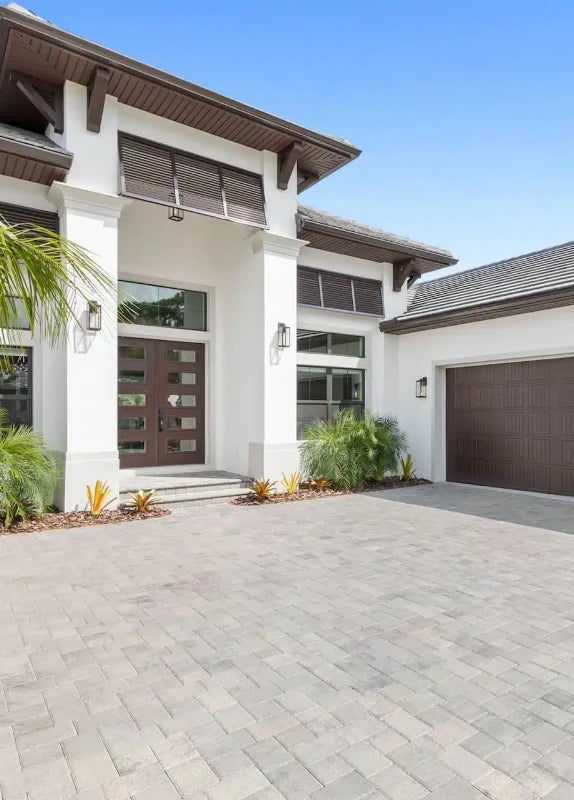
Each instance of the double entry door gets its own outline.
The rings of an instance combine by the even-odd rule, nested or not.
[[[205,463],[205,348],[203,344],[120,337],[118,341],[118,444],[121,468]]]

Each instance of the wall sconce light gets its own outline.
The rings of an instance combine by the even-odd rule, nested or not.
[[[290,347],[290,328],[285,323],[279,322],[277,329],[277,347],[282,349]]]
[[[418,398],[427,398],[427,377],[422,377],[416,381],[416,385],[415,396]]]
[[[87,330],[92,331],[100,331],[102,326],[102,309],[101,304],[97,303],[97,301],[88,301],[87,306]]]
[[[168,218],[173,221],[179,222],[183,220],[184,216],[184,213],[182,209],[176,206],[168,206]]]

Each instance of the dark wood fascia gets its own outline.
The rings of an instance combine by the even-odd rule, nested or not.
[[[355,242],[388,251],[397,254],[395,263],[405,260],[405,256],[409,256],[413,260],[418,258],[445,266],[450,266],[456,264],[458,260],[449,255],[438,253],[411,245],[403,245],[394,241],[343,230],[332,226],[302,218],[300,222],[301,230],[313,231],[349,241]]]
[[[10,80],[16,85],[19,90],[36,109],[47,122],[53,125],[55,132],[60,133],[64,132],[62,86],[46,83],[19,72],[10,72]],[[54,94],[54,104],[52,105],[43,97],[39,89],[44,87]]]
[[[171,91],[180,92],[189,97],[208,103],[213,106],[236,114],[242,118],[270,128],[289,136],[328,150],[343,157],[349,162],[361,154],[361,150],[348,142],[313,131],[207,89],[96,44],[30,16],[26,16],[3,5],[0,9],[0,49],[5,37],[14,29],[27,35],[37,37],[53,45],[58,46],[101,65],[147,79]]]
[[[108,69],[98,66],[94,70],[88,86],[87,119],[87,130],[93,132],[99,133],[102,119],[107,90],[111,73]]]
[[[296,165],[300,154],[303,148],[302,142],[298,141],[294,141],[278,154],[277,159],[277,186],[279,189],[286,190],[291,176]]]
[[[479,306],[456,309],[435,314],[409,318],[396,318],[380,322],[379,327],[381,332],[399,335],[445,327],[460,325],[508,316],[517,315],[566,306],[574,304],[574,286],[572,286],[521,297],[501,300]]]
[[[397,293],[401,291],[405,282],[414,270],[414,259],[410,258],[406,258],[393,264],[393,291]]]
[[[59,152],[53,151],[25,143],[8,139],[0,138],[0,152],[22,158],[27,160],[49,165],[67,171],[71,166],[73,159],[73,154],[66,151]]]

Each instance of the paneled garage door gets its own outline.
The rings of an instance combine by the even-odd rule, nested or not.
[[[562,494],[574,494],[574,357],[531,361],[502,363],[451,369],[446,372],[446,426],[447,480],[476,484]]]

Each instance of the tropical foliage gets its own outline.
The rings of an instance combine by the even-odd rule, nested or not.
[[[18,338],[18,328],[27,327],[33,335],[41,335],[51,343],[58,343],[64,339],[70,320],[77,319],[78,300],[88,301],[107,295],[111,297],[115,291],[112,281],[97,265],[83,248],[52,231],[38,226],[10,225],[0,217],[0,312],[0,329],[5,329],[13,340]]]
[[[98,516],[112,503],[118,498],[115,497],[109,498],[111,491],[107,483],[100,480],[97,480],[93,488],[89,486],[86,486],[86,491],[88,502],[88,507],[89,513],[93,516]]]
[[[302,468],[305,474],[313,479],[319,476],[345,489],[352,489],[360,486],[369,480],[380,480],[388,472],[397,473],[400,455],[406,448],[406,439],[394,417],[380,417],[367,413],[358,419],[351,409],[345,409],[332,421],[319,421],[307,427],[303,432],[303,441],[301,445]]]
[[[409,481],[415,478],[415,467],[412,456],[409,452],[406,456],[400,459],[400,471],[399,476],[401,481]]]
[[[16,427],[8,425],[8,416],[5,409],[0,409],[0,524],[9,529],[15,521],[26,520],[29,516],[44,512],[52,501],[58,475],[56,464],[53,458],[45,448],[41,437],[29,427],[23,426]]]
[[[281,483],[283,492],[289,495],[296,494],[299,489],[301,481],[301,476],[299,472],[293,472],[288,475],[282,474],[282,478]]]
[[[268,479],[260,478],[253,481],[249,487],[250,492],[258,501],[265,501],[270,499],[271,495],[275,493],[275,482],[272,482]]]
[[[137,493],[130,493],[131,500],[127,503],[128,507],[132,508],[141,513],[146,513],[150,511],[152,506],[160,502],[160,498],[155,496],[155,490],[144,490],[140,489]]]
[[[311,481],[311,487],[316,491],[321,492],[325,491],[330,488],[330,482],[327,478],[323,477],[317,477]]]

